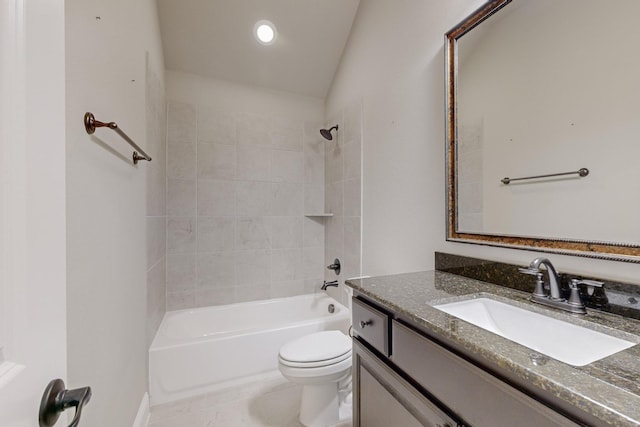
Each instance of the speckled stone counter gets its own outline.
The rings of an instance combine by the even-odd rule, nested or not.
[[[474,297],[487,296],[589,328],[607,333],[633,342],[640,343],[640,321],[611,314],[590,310],[586,316],[571,315],[530,302],[528,293],[440,271],[430,271],[389,276],[347,280],[347,284],[359,294],[386,308],[399,317],[414,324],[420,329],[455,345],[457,349],[480,364],[497,367],[509,377],[551,396],[556,403],[573,406],[594,417],[601,425],[628,426],[640,426],[640,344],[583,367],[575,367],[539,354],[528,348],[456,318],[432,307],[438,304]]]

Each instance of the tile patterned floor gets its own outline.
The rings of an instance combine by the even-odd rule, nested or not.
[[[274,374],[272,378],[224,390],[182,401],[153,407],[151,411],[151,417],[148,427],[303,427],[298,420],[302,386],[289,382],[280,376]]]

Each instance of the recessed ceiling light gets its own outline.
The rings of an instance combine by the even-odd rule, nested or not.
[[[259,43],[265,45],[269,45],[273,43],[277,37],[277,33],[274,24],[267,20],[260,20],[255,24],[254,29],[254,35]]]

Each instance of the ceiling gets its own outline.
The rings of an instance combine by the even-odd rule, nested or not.
[[[166,68],[198,75],[321,98],[325,98],[338,65],[355,16],[359,0],[157,0]],[[271,21],[277,28],[277,40],[271,45],[265,46],[258,43],[252,33],[256,22],[264,19]]]

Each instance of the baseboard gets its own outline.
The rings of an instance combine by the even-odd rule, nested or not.
[[[150,413],[149,394],[145,392],[141,402],[135,419],[132,427],[147,427],[150,417]]]

